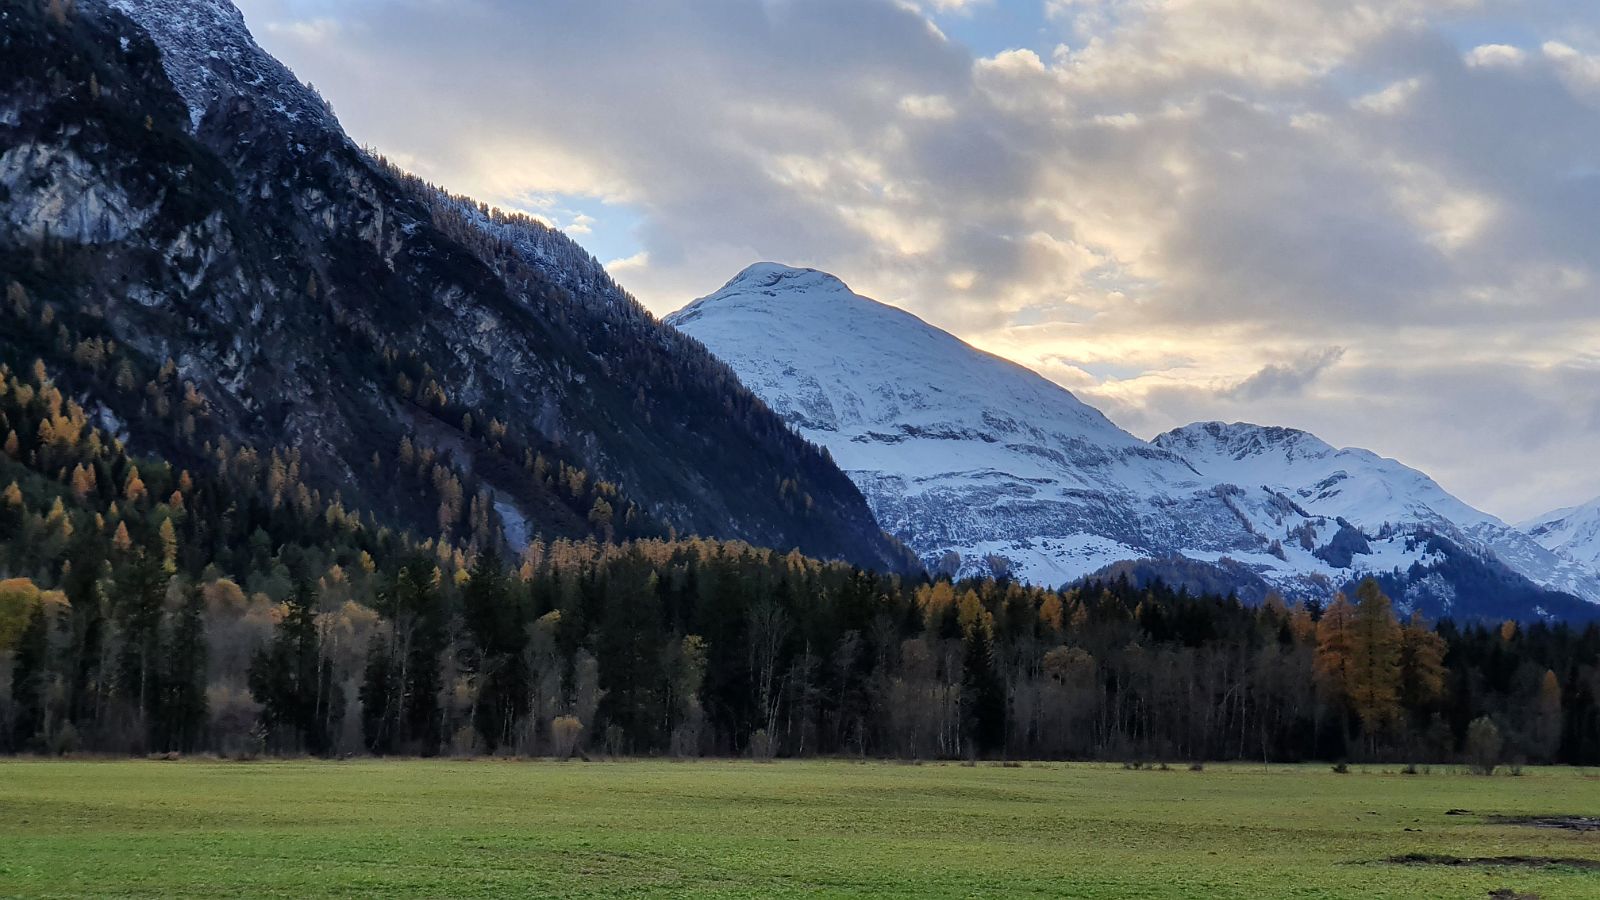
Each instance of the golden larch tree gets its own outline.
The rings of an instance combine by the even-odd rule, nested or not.
[[[132,543],[131,538],[124,522],[119,522],[116,529],[112,540],[112,544],[115,549],[120,552],[128,552],[132,547]]]
[[[131,503],[136,502],[146,495],[146,487],[140,475],[139,469],[135,466],[130,468],[124,487],[124,498]]]
[[[93,469],[79,464],[73,468],[71,479],[71,486],[74,497],[80,502],[84,501],[95,488],[95,478]]]
[[[1547,669],[1540,681],[1535,707],[1535,714],[1532,732],[1534,748],[1544,762],[1549,762],[1555,755],[1561,743],[1563,720],[1561,688],[1555,672]]]
[[[1355,610],[1341,591],[1324,612],[1316,628],[1317,647],[1314,662],[1314,671],[1319,686],[1330,699],[1343,704],[1349,699],[1354,641]]]
[[[1359,585],[1354,624],[1349,690],[1352,708],[1361,720],[1364,731],[1371,740],[1388,725],[1398,719],[1400,708],[1402,630],[1393,612],[1391,601],[1374,580],[1368,578]]]
[[[175,565],[178,546],[178,540],[171,518],[163,518],[158,530],[158,534],[162,550],[162,558],[164,567],[170,572],[175,571]]]
[[[1435,703],[1444,696],[1447,672],[1444,662],[1446,647],[1444,639],[1433,630],[1419,613],[1414,613],[1402,633],[1401,665],[1402,699],[1410,709],[1420,709]]]

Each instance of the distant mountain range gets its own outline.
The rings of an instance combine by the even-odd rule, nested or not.
[[[667,322],[701,341],[802,435],[824,446],[864,492],[883,526],[913,548],[931,569],[963,574],[1009,574],[1034,583],[1063,584],[1115,566],[1134,575],[1230,587],[1253,599],[1272,589],[1293,597],[1322,598],[1369,574],[1385,582],[1401,606],[1434,615],[1590,617],[1600,612],[1600,575],[1576,547],[1555,538],[1557,523],[1530,534],[1469,506],[1420,472],[1363,450],[1338,450],[1305,431],[1243,424],[1197,423],[1142,442],[1064,389],[1025,368],[981,351],[905,312],[854,294],[841,280],[819,271],[762,263],[742,271],[723,288],[668,317]],[[1597,515],[1561,518],[1585,539],[1594,550]]]

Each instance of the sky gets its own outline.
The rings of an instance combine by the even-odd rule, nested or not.
[[[1566,0],[237,0],[258,40],[328,98],[352,137],[426,178],[493,204],[538,214],[583,244],[658,315],[712,292],[750,262],[769,260],[829,270],[862,294],[903,307],[980,347],[1037,369],[1143,438],[1192,421],[1217,419],[1306,428],[1337,446],[1362,446],[1426,471],[1464,500],[1512,522],[1600,495],[1600,4]]]

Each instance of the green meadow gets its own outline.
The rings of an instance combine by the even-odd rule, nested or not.
[[[1566,768],[1484,778],[1447,771],[1410,776],[1376,767],[1338,775],[1325,767],[1218,766],[1160,771],[1085,764],[976,765],[816,762],[526,762],[520,761],[172,762],[16,761],[0,763],[0,896],[241,896],[887,896],[920,897],[1027,896],[1179,898],[1484,898],[1501,889],[1544,898],[1600,897],[1600,871],[1580,864],[1600,860],[1600,833],[1516,824],[1496,817],[1600,814],[1600,776]]]

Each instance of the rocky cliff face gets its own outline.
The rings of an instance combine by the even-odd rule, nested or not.
[[[85,340],[112,341],[132,363],[128,381],[159,379],[190,385],[194,402],[174,408],[134,382],[126,391],[102,391],[88,374],[77,382],[85,404],[118,421],[134,444],[183,459],[206,459],[224,445],[292,449],[307,479],[389,522],[427,535],[445,523],[432,497],[394,477],[405,445],[434,453],[481,495],[484,519],[511,536],[638,536],[672,528],[893,568],[906,562],[876,524],[856,488],[815,448],[796,437],[718,361],[647,315],[582,249],[536,222],[501,216],[407,177],[351,144],[322,100],[255,45],[235,8],[224,0],[81,0],[70,13],[53,18],[32,2],[0,5],[0,267],[19,326],[0,331],[0,358],[21,367],[34,355],[67,363]]]

